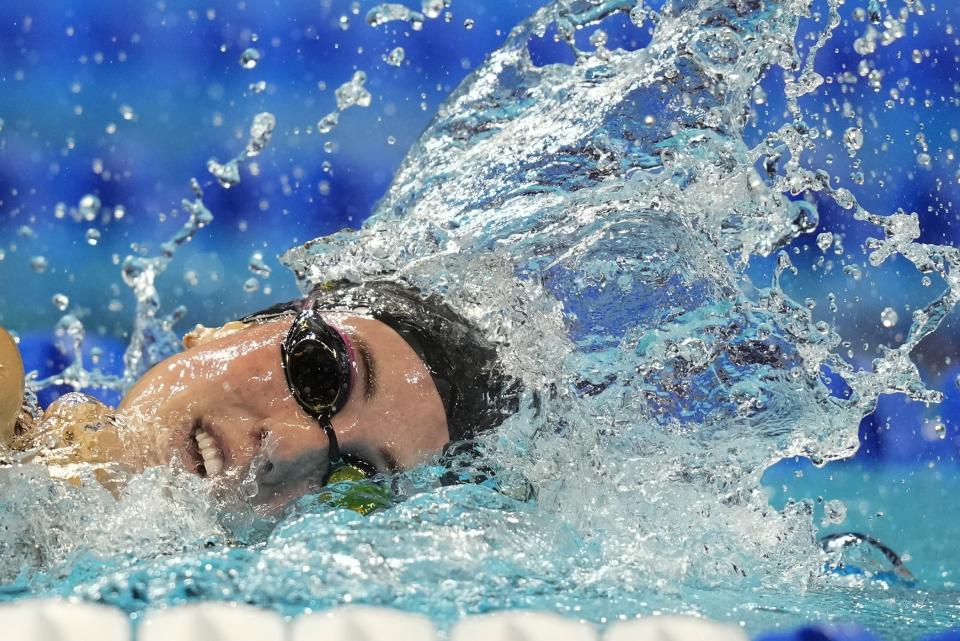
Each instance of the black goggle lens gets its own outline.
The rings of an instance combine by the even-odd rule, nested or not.
[[[281,348],[283,366],[289,386],[296,400],[304,410],[316,417],[333,415],[343,407],[348,395],[350,383],[350,361],[348,349],[339,333],[328,325],[313,310],[305,310],[296,318]]]

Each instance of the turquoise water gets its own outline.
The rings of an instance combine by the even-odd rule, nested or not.
[[[292,614],[351,602],[384,605],[425,613],[443,627],[468,614],[515,608],[546,609],[600,623],[655,612],[692,612],[743,623],[751,633],[816,620],[857,621],[893,638],[915,637],[956,624],[958,601],[949,546],[958,526],[948,505],[958,479],[951,467],[858,469],[833,463],[856,453],[859,422],[881,395],[899,394],[933,407],[944,391],[925,384],[913,359],[960,297],[956,249],[920,235],[927,215],[897,212],[897,202],[875,202],[888,173],[872,170],[862,149],[907,135],[879,121],[894,117],[820,95],[840,85],[853,103],[878,89],[907,91],[871,68],[870,51],[900,38],[925,9],[914,3],[876,3],[843,19],[860,35],[865,70],[819,68],[840,18],[838,5],[728,0],[653,2],[553,2],[525,21],[448,97],[398,170],[386,194],[364,226],[292,248],[283,258],[303,288],[329,278],[396,277],[441,294],[501,344],[505,368],[525,384],[521,411],[479,445],[498,473],[494,483],[440,487],[441,470],[429,465],[393,478],[397,505],[366,518],[307,497],[277,523],[266,522],[174,466],[132,477],[119,501],[91,481],[78,488],[52,480],[36,465],[4,470],[3,595],[68,594],[119,605],[135,615],[154,605],[216,598],[252,602]],[[817,535],[846,528],[871,532],[905,555],[919,582],[909,587],[824,574]],[[175,313],[151,287],[169,266],[164,255],[126,260],[124,276],[140,301],[126,371],[131,376],[173,349]],[[626,49],[608,48],[600,30],[583,43],[577,28],[608,28],[606,20],[626,21],[643,36]],[[237,162],[246,163],[269,143],[271,112],[262,112]],[[551,65],[531,57],[529,42],[556,34],[568,58]],[[184,204],[193,217],[176,240],[185,241],[210,219],[201,193]],[[356,75],[345,89],[344,110],[365,99]],[[800,456],[826,467],[769,467]],[[841,216],[830,232],[820,227],[820,208]],[[866,302],[850,293],[858,282],[872,285]],[[233,181],[231,170],[211,166],[220,183]],[[917,152],[918,166],[932,162],[927,151]]]

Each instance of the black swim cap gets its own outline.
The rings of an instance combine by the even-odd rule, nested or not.
[[[386,324],[399,334],[421,358],[431,375],[444,406],[450,440],[454,442],[466,440],[497,426],[518,409],[520,385],[504,373],[495,348],[480,331],[435,295],[424,295],[416,288],[394,281],[381,280],[362,283],[335,281],[316,286],[305,300],[282,304],[243,319],[250,320],[311,305],[320,310],[340,311],[369,316]]]

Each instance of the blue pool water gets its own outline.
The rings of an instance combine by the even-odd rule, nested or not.
[[[464,615],[513,608],[547,609],[600,624],[655,612],[691,612],[744,624],[751,634],[815,621],[856,622],[891,638],[916,638],[957,625],[960,596],[955,584],[956,412],[955,301],[956,89],[954,10],[908,2],[824,2],[567,0],[545,5],[453,2],[415,29],[409,21],[366,24],[377,3],[327,2],[282,12],[174,2],[101,22],[107,7],[65,4],[57,14],[34,16],[26,5],[5,7],[4,82],[25,88],[2,105],[4,259],[1,322],[19,332],[28,367],[52,375],[71,361],[50,328],[85,328],[85,364],[113,376],[135,373],[174,349],[175,335],[193,322],[229,319],[325,279],[394,276],[441,295],[504,345],[504,364],[526,387],[521,411],[479,445],[499,472],[495,482],[441,487],[441,468],[425,466],[394,478],[396,505],[365,518],[308,496],[276,523],[224,502],[211,486],[173,466],[135,475],[116,499],[94,481],[66,485],[37,464],[2,469],[1,598],[65,594],[117,605],[136,616],[151,606],[210,599],[252,602],[292,615],[345,603],[386,605],[427,614],[444,629]],[[918,581],[908,586],[826,572],[816,537],[841,530],[867,531],[900,552]],[[90,391],[115,401],[123,380]],[[182,243],[166,258],[161,244],[180,230]],[[88,370],[69,371],[62,383],[82,386]],[[62,48],[71,64],[52,65]]]

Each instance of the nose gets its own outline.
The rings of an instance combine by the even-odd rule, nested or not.
[[[304,484],[319,484],[326,475],[329,464],[329,442],[319,424],[295,424],[279,422],[270,425],[264,425],[259,428],[261,443],[260,461],[251,461],[255,464],[259,463],[260,469],[256,470],[258,481],[266,488],[279,488],[287,486],[300,486]]]

